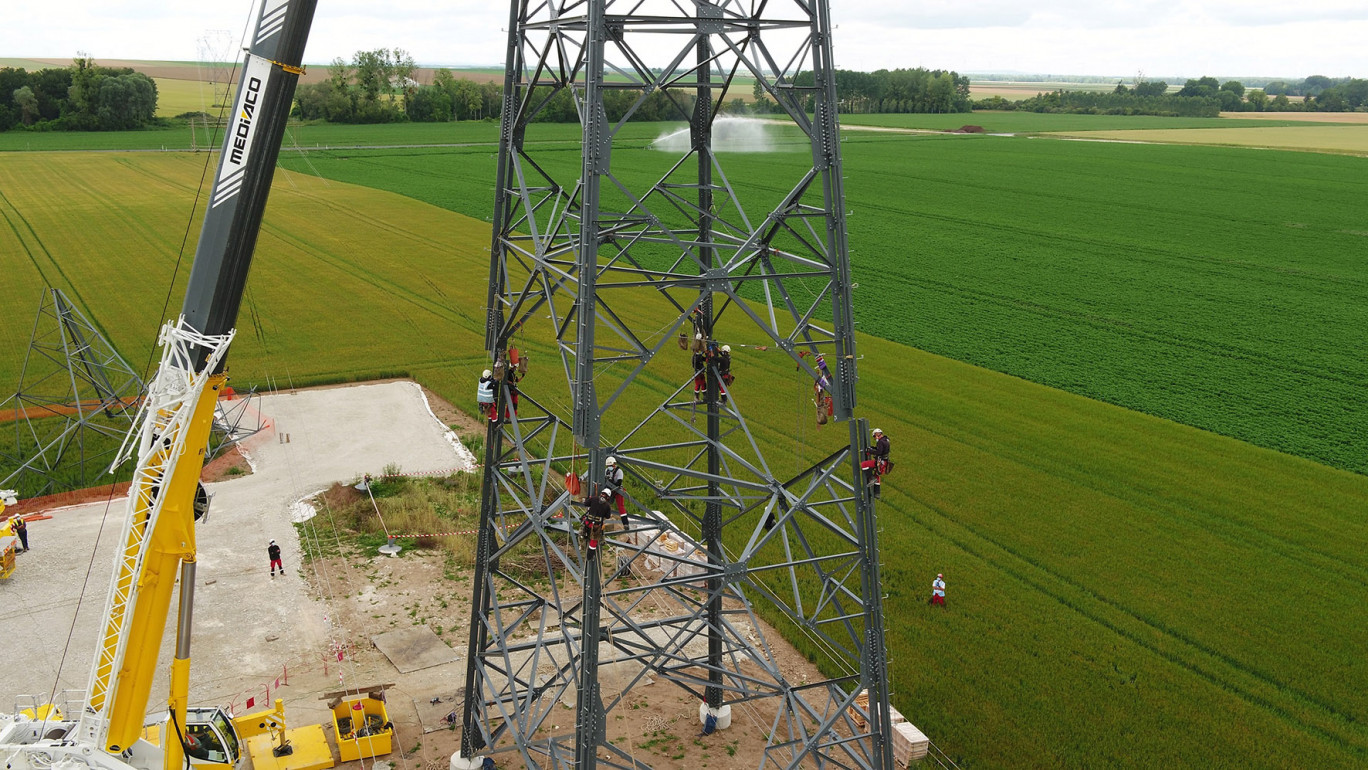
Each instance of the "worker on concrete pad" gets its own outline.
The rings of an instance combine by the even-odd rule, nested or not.
[[[27,553],[30,549],[28,539],[28,531],[26,521],[22,515],[15,514],[12,519],[10,526],[15,536],[19,539],[21,547],[20,553]]]
[[[611,492],[611,498],[615,501],[621,524],[625,530],[628,526],[628,520],[625,509],[625,500],[623,492],[623,485],[624,475],[623,471],[618,465],[615,457],[609,456],[605,462],[605,489]]]
[[[874,498],[881,498],[881,485],[882,477],[891,469],[890,454],[890,442],[881,429],[876,428],[871,432],[875,443],[864,450],[868,459],[860,463],[866,486],[872,487]]]
[[[482,414],[492,421],[496,418],[495,393],[496,383],[491,370],[485,369],[477,385],[477,405]]]
[[[946,586],[942,573],[938,573],[932,585],[932,595],[930,602],[932,605],[945,606],[945,592]]]

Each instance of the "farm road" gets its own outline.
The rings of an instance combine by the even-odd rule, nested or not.
[[[394,462],[410,473],[472,467],[474,459],[430,412],[418,384],[404,381],[262,396],[260,408],[273,425],[248,448],[256,473],[206,486],[214,497],[209,519],[197,527],[199,552],[190,699],[196,705],[225,705],[236,699],[240,711],[245,689],[274,679],[285,665],[318,658],[331,639],[324,605],[309,598],[290,510],[294,502],[337,481],[345,482]],[[33,552],[20,556],[16,574],[0,586],[0,660],[5,661],[0,683],[0,710],[9,711],[17,696],[86,688],[124,512],[123,499],[60,509],[30,527]],[[149,708],[156,711],[163,700],[175,632],[167,631]],[[266,549],[269,538],[282,545],[286,576],[270,579]]]

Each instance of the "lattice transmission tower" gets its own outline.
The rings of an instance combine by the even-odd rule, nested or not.
[[[859,469],[867,427],[854,418],[856,367],[829,14],[827,0],[633,0],[512,0],[493,226],[487,344],[500,387],[487,438],[460,759],[495,753],[531,768],[649,767],[650,752],[614,716],[671,686],[696,697],[703,729],[719,728],[719,753],[731,730],[765,737],[762,766],[891,767],[887,688],[873,496]],[[604,544],[592,551],[579,521],[584,497],[598,493],[609,456],[625,471],[626,527],[613,510]],[[820,681],[796,681],[776,663],[766,626],[777,628],[823,666]],[[755,94],[774,107],[769,121],[738,124],[718,116],[723,106]],[[577,115],[581,131],[574,140],[531,124]],[[647,135],[634,118],[684,122],[676,137]],[[723,132],[740,126],[767,136],[732,147]],[[733,347],[735,383],[725,383],[720,346]],[[813,419],[814,393],[820,409],[829,401],[833,423],[819,429]],[[791,388],[762,390],[760,373]],[[700,378],[692,357],[703,346]]]

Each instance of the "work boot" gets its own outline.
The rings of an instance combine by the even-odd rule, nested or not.
[[[876,483],[873,488],[873,495],[875,499],[881,498],[881,484]]]
[[[628,516],[624,514],[620,518],[621,523],[624,530],[628,529],[630,525],[629,526],[629,521]]]

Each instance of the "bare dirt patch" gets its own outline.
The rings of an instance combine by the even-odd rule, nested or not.
[[[460,749],[460,724],[468,648],[469,615],[473,587],[469,571],[456,565],[440,550],[405,551],[398,558],[364,555],[323,559],[305,569],[316,599],[324,602],[339,644],[349,652],[342,669],[347,687],[393,682],[387,705],[396,729],[396,753],[389,758],[400,768],[445,769],[452,754]],[[734,706],[732,728],[704,736],[698,718],[698,702],[689,692],[661,679],[649,685],[634,687],[623,703],[609,713],[608,738],[648,766],[670,770],[688,768],[753,768],[759,765],[774,714],[772,707]],[[460,655],[459,661],[403,674],[369,641],[375,634],[416,625],[426,625]],[[762,629],[786,678],[795,684],[819,679],[817,669],[767,626]],[[339,680],[314,671],[292,681],[289,696],[297,698],[338,688]],[[552,720],[552,734],[573,733],[575,713],[570,705],[557,706],[564,718]],[[345,503],[350,487],[334,487],[328,494]],[[499,766],[512,767],[517,760],[511,755],[500,755]],[[454,712],[456,725],[449,729],[441,717]],[[606,698],[614,685],[611,680],[602,678]]]

